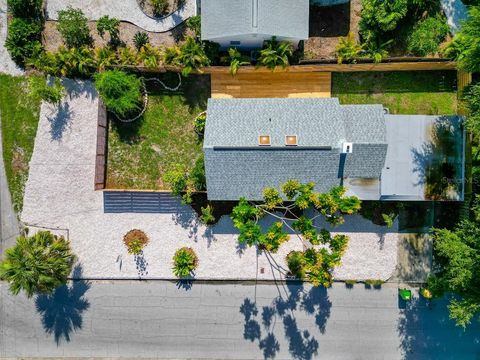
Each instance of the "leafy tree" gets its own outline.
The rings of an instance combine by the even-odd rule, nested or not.
[[[35,98],[39,98],[48,103],[53,104],[59,104],[63,98],[65,94],[65,89],[61,83],[59,78],[54,79],[51,86],[48,83],[45,78],[41,77],[31,77],[29,81],[30,89],[30,95]]]
[[[174,275],[180,278],[191,276],[193,272],[194,272],[198,265],[198,258],[193,249],[188,247],[184,247],[177,250],[174,255],[173,260],[173,271]]]
[[[475,84],[467,86],[464,90],[462,95],[462,99],[465,105],[468,112],[468,116],[466,118],[466,126],[471,133],[478,139],[480,138],[480,83]]]
[[[408,0],[362,0],[362,8],[360,26],[361,32],[363,33],[369,30],[376,32],[382,31],[385,32],[394,30],[397,26],[400,20],[401,20],[407,15],[408,9]]]
[[[193,16],[186,20],[186,26],[194,33],[195,37],[200,37],[201,33],[201,16],[199,15],[195,15],[197,16]]]
[[[463,220],[454,231],[443,229],[434,229],[433,235],[434,253],[434,258],[439,270],[432,276],[428,280],[428,288],[434,296],[438,296],[445,292],[452,292],[460,296],[452,300],[448,306],[451,319],[455,320],[456,324],[465,328],[476,315],[477,317],[480,312],[480,244],[478,240],[480,236],[480,230],[479,223],[475,221]]]
[[[103,38],[104,34],[108,32],[110,36],[109,44],[115,47],[121,43],[119,35],[119,29],[120,21],[117,19],[112,17],[112,18],[107,15],[105,15],[98,20],[96,25],[98,34]]]
[[[360,57],[363,51],[362,46],[356,41],[354,32],[349,32],[346,37],[340,37],[339,42],[336,48],[336,54],[338,63],[341,64],[345,62],[354,63],[356,58]]]
[[[463,23],[459,33],[455,35],[453,40],[444,52],[448,55],[452,56],[458,63],[459,67],[464,70],[470,72],[480,72],[480,38],[478,35],[480,32],[480,6],[470,6],[468,13],[468,18]]]
[[[147,33],[138,31],[140,32],[135,33],[133,40],[135,46],[138,52],[142,47],[143,47],[149,43],[149,37]]]
[[[307,249],[303,252],[291,252],[287,258],[290,271],[296,277],[309,280],[315,285],[323,285],[327,286],[332,282],[331,271],[334,266],[338,265],[348,243],[348,237],[343,235],[336,235],[332,237],[329,231],[323,228],[318,228],[314,223],[314,219],[320,215],[333,225],[342,223],[344,214],[352,214],[360,210],[360,201],[355,197],[346,197],[344,187],[335,187],[325,194],[314,192],[314,183],[302,184],[295,180],[288,180],[281,187],[284,196],[289,202],[285,203],[279,191],[274,188],[264,188],[262,203],[249,203],[246,199],[242,198],[232,211],[231,216],[234,226],[240,231],[238,241],[249,246],[257,246],[271,252],[277,252],[282,243],[289,240],[290,236],[284,231],[285,226],[293,232]],[[258,221],[267,214],[277,219],[266,231],[262,231]],[[325,245],[321,250],[314,249],[312,245]]]
[[[243,56],[239,51],[238,49],[234,48],[229,48],[228,52],[229,56],[230,66],[230,73],[232,76],[236,75],[240,67],[246,65],[250,65],[250,60],[247,56]]]
[[[52,292],[57,288],[65,284],[70,273],[76,256],[71,252],[69,241],[61,237],[56,236],[47,231],[41,231],[30,237],[22,236],[18,237],[15,246],[6,250],[5,259],[0,264],[0,279],[8,281],[10,285],[10,290],[12,294],[16,295],[23,290],[29,298],[37,293],[44,294],[48,294]]]
[[[110,70],[95,75],[95,86],[102,100],[108,109],[113,112],[118,116],[123,117],[130,115],[134,112],[141,110],[141,80],[137,77],[118,70]]]
[[[15,17],[26,18],[36,18],[40,16],[41,9],[43,0],[7,0],[7,4],[9,12]]]
[[[284,68],[289,65],[289,59],[293,53],[293,49],[292,45],[288,42],[281,42],[277,41],[276,37],[272,37],[272,39],[266,41],[262,50],[260,50],[260,55],[258,61],[258,65],[264,66],[272,70],[274,70],[278,65]]]
[[[440,43],[445,39],[449,31],[449,27],[444,17],[429,17],[416,24],[408,39],[408,44],[407,48],[409,52],[415,55],[420,56],[432,55],[438,52]]]
[[[40,40],[42,29],[41,23],[35,20],[32,20],[20,18],[14,18],[8,26],[8,34],[5,42],[5,46],[9,52],[13,60],[19,64],[24,65],[26,61],[34,56],[42,47]]]
[[[80,9],[75,9],[70,6],[65,10],[60,10],[58,13],[58,21],[57,28],[64,40],[65,46],[68,48],[78,48],[91,45],[93,41],[88,26],[88,20],[84,14]]]

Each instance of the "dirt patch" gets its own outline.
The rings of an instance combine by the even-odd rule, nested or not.
[[[12,170],[14,174],[16,174],[23,173],[28,171],[28,164],[25,158],[25,153],[24,149],[17,146],[16,145],[13,151],[12,162]]]
[[[331,59],[335,58],[335,50],[341,36],[346,36],[349,32],[353,32],[358,38],[358,33],[361,9],[361,0],[353,0],[348,3],[329,7],[323,7],[311,6],[310,11],[310,30],[309,39],[304,42],[304,49],[305,59]]]
[[[137,32],[144,32],[148,34],[151,45],[159,47],[169,47],[182,42],[187,34],[186,26],[183,23],[169,32],[159,33],[148,32],[133,24],[121,21],[120,26],[120,39],[127,46],[134,47],[133,38]],[[63,45],[63,40],[57,29],[57,21],[46,21],[43,36],[43,43],[47,51],[56,51],[60,45]],[[109,39],[108,34],[103,38],[98,35],[95,21],[91,21],[88,25],[90,29],[90,33],[94,41],[94,47],[102,47],[107,45]]]

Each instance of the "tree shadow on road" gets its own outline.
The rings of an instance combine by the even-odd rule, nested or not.
[[[90,282],[83,280],[73,280],[70,285],[65,285],[55,290],[55,292],[49,295],[43,295],[37,296],[35,303],[37,312],[42,316],[42,324],[46,333],[54,335],[55,342],[59,345],[62,338],[69,343],[71,333],[81,329],[83,324],[82,315],[91,306],[85,297],[85,293],[90,289]],[[72,278],[78,279],[81,278],[82,269],[79,264],[73,270]]]
[[[448,310],[447,306],[449,301],[447,297],[441,299],[428,301],[422,298],[414,298],[409,302],[400,307],[401,311],[397,329],[401,342],[400,347],[403,353],[403,358],[408,360],[412,359],[480,359],[480,322],[476,320],[472,321],[471,325],[464,330],[460,327],[456,327],[453,321],[449,319]]]
[[[292,359],[311,360],[318,352],[319,342],[306,330],[301,330],[297,324],[296,313],[301,312],[314,316],[316,324],[321,333],[325,333],[326,323],[330,315],[331,302],[328,298],[328,294],[325,288],[314,287],[306,291],[301,283],[290,283],[278,285],[279,296],[274,299],[271,305],[263,306],[260,317],[262,325],[258,322],[259,313],[256,303],[249,298],[245,298],[240,308],[240,312],[244,315],[244,339],[254,342],[258,340],[258,346],[262,350],[265,359],[275,358],[280,349],[280,344],[274,335],[274,331],[277,321],[281,321],[285,335],[289,345],[289,352]]]

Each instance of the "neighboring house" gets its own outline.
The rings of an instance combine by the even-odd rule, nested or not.
[[[270,39],[275,35],[279,41],[289,41],[296,46],[300,40],[308,40],[309,32],[309,0],[201,0],[201,34],[202,40],[209,40],[219,43],[222,48],[235,47],[240,47],[244,49],[253,49],[262,47],[264,40]]]
[[[278,187],[288,179],[296,179],[303,183],[315,182],[317,191],[325,192],[337,185],[347,186],[348,194],[355,195],[363,200],[463,200],[464,136],[460,117],[388,115],[382,105],[340,105],[337,98],[279,98],[275,99],[209,99],[204,142],[205,164],[208,200],[238,200],[241,196],[251,200],[261,200],[264,187]]]

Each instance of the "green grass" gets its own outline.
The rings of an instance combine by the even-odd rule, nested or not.
[[[341,104],[381,104],[388,108],[392,114],[402,114],[449,115],[457,113],[456,71],[424,71],[422,72],[379,72],[333,73],[332,82],[332,97],[338,97]]]
[[[206,103],[210,93],[209,76],[191,76],[186,79],[182,79],[182,87],[176,92],[165,91],[159,86],[154,87],[152,83],[147,83],[149,95],[149,104],[144,117],[131,124],[122,124],[111,116],[108,139],[107,178],[106,188],[167,190],[168,188],[162,180],[163,174],[170,169],[177,163],[192,168],[196,160],[202,153],[202,145],[194,131],[193,120],[198,114],[206,109]],[[160,78],[172,87],[177,83],[177,75],[165,74]]]
[[[15,211],[20,212],[23,206],[23,196],[25,184],[28,177],[29,162],[32,155],[39,117],[40,103],[40,99],[28,95],[28,78],[24,77],[14,77],[6,75],[0,75],[0,112],[2,131],[2,136],[3,154],[8,184],[12,199]]]

